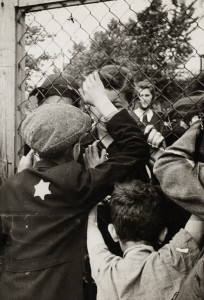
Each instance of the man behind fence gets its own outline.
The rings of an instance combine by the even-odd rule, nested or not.
[[[76,162],[80,152],[80,140],[91,125],[90,118],[76,107],[66,104],[54,104],[41,106],[28,115],[22,125],[22,133],[27,144],[40,155],[41,159],[34,167],[26,169],[9,179],[0,190],[0,209],[2,237],[6,238],[2,262],[0,288],[0,299],[5,300],[78,300],[85,299],[83,286],[84,266],[84,256],[86,244],[86,223],[89,210],[106,196],[112,192],[113,186],[116,181],[124,180],[130,172],[141,164],[141,159],[149,154],[149,149],[144,137],[133,118],[124,110],[118,111],[105,94],[104,87],[97,73],[89,75],[83,86],[83,91],[90,104],[95,106],[107,122],[107,129],[109,133],[118,144],[118,152],[110,154],[109,159],[93,168],[85,170],[83,166]],[[93,146],[89,145],[87,157],[93,157],[95,152]]]

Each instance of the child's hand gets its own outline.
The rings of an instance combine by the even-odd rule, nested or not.
[[[33,166],[34,156],[34,150],[30,150],[28,154],[26,156],[22,156],[22,157],[19,163],[18,169],[18,173],[25,169]]]
[[[165,143],[164,138],[161,133],[156,130],[153,125],[147,125],[144,132],[145,135],[148,135],[147,140],[148,144],[152,145],[150,146],[154,148],[159,148],[159,146],[164,148],[166,147]]]
[[[106,161],[107,159],[107,153],[105,149],[103,149],[100,157],[98,150],[97,145],[99,141],[95,141],[92,145],[89,145],[86,149],[84,154],[83,155],[84,160],[86,168],[87,169],[91,168],[95,168],[98,165]]]
[[[82,89],[79,89],[80,94],[82,98],[83,98],[85,102],[94,106],[96,106],[97,102],[102,100],[104,98],[108,99],[107,98],[104,86],[101,80],[97,71],[95,71],[86,77],[85,81],[83,82]]]

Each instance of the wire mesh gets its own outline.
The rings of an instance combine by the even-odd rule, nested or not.
[[[187,1],[171,0],[120,0],[116,1],[101,1],[97,3],[76,5],[54,9],[48,9],[44,5],[39,12],[34,12],[28,8],[19,12],[17,22],[24,26],[24,33],[18,37],[17,43],[22,54],[18,66],[19,72],[23,71],[25,75],[17,85],[25,99],[18,107],[22,121],[27,113],[46,102],[48,97],[58,94],[58,102],[68,101],[89,113],[93,119],[93,130],[90,134],[90,141],[99,138],[101,119],[89,106],[84,106],[78,91],[87,75],[94,71],[98,70],[105,87],[115,93],[114,102],[119,108],[126,107],[136,119],[143,131],[147,124],[153,124],[158,131],[165,137],[167,145],[172,143],[176,139],[188,128],[194,115],[198,115],[203,109],[204,97],[204,77],[203,73],[204,45],[204,19],[202,13],[203,3],[199,0],[191,0]],[[151,94],[151,103],[145,108],[141,106],[147,96],[144,92]],[[25,153],[24,145],[18,152],[20,156]],[[105,139],[106,135],[101,135],[101,139]],[[153,115],[155,120],[150,120]],[[113,67],[104,67],[109,65]],[[144,120],[147,115],[147,121]]]

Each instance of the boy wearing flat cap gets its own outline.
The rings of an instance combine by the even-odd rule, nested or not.
[[[47,76],[43,82],[41,86],[35,88],[30,92],[29,97],[30,101],[33,102],[32,98],[34,97],[34,107],[41,106],[47,104],[55,104],[60,103],[69,104],[79,108],[80,104],[80,96],[78,91],[79,85],[75,78],[68,74],[64,72],[60,73],[54,73]],[[24,155],[27,155],[29,153],[30,149],[26,143],[24,146]]]
[[[5,251],[2,261],[2,265],[0,285],[0,299],[25,300],[29,299],[48,300],[77,300],[86,299],[83,287],[84,265],[83,256],[86,243],[86,223],[89,210],[106,196],[112,192],[114,183],[125,179],[129,173],[148,157],[149,149],[143,135],[135,122],[125,109],[120,111],[113,105],[106,95],[103,85],[97,73],[92,73],[85,81],[83,85],[83,95],[87,102],[98,109],[107,122],[107,130],[118,145],[118,152],[110,155],[108,160],[98,165],[94,168],[85,169],[77,160],[80,150],[80,141],[91,125],[89,117],[77,108],[66,104],[55,104],[42,106],[28,115],[22,124],[22,133],[26,143],[40,155],[41,160],[36,163],[35,167],[26,169],[9,179],[0,190],[0,209],[2,234],[5,238]],[[93,155],[87,155],[87,158],[95,156],[93,147],[89,146],[88,153],[93,151]]]

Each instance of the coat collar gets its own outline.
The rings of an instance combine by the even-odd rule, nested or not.
[[[40,160],[37,162],[36,163],[34,167],[34,168],[39,170],[48,169],[57,165],[57,163],[51,160],[45,159],[45,158],[41,160]]]

